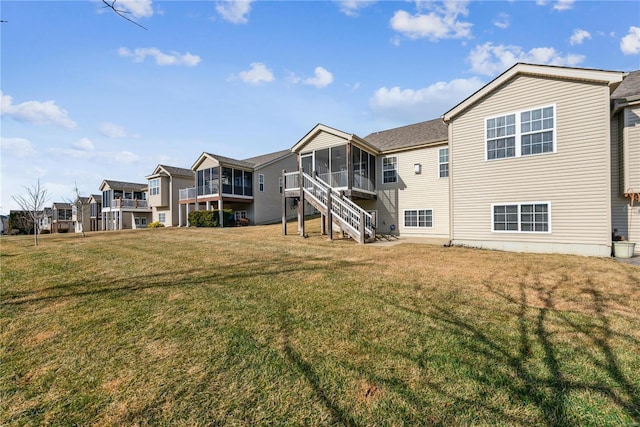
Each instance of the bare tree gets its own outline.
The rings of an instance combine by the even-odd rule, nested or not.
[[[69,203],[75,208],[76,214],[76,222],[79,222],[82,238],[86,237],[85,236],[84,225],[83,223],[85,206],[87,205],[85,197],[81,196],[80,191],[77,185],[77,182],[74,182],[74,186],[73,191],[75,198],[75,200]]]
[[[43,214],[44,206],[48,198],[48,192],[41,184],[39,179],[36,185],[29,187],[23,187],[26,191],[26,195],[13,196],[13,200],[19,205],[21,209],[27,213],[29,221],[32,221],[34,226],[34,238],[35,246],[38,246],[38,233],[39,221]]]
[[[131,13],[130,12],[123,9],[117,9],[115,6],[117,0],[103,0],[101,1],[105,4],[104,8],[108,8],[112,9],[115,13],[124,19],[144,29],[144,31],[148,29],[137,22],[131,19],[124,14],[126,14]]]

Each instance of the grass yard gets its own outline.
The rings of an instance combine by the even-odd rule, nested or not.
[[[595,426],[640,424],[640,268],[611,260],[572,256],[523,254],[405,244],[392,247],[359,246],[350,241],[325,241],[316,222],[308,226],[309,239],[280,235],[280,226],[215,229],[161,229],[118,232],[42,236],[37,248],[28,236],[1,238],[0,351],[0,425],[161,425],[184,426],[227,425],[532,425]]]

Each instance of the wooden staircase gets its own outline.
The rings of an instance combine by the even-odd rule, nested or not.
[[[284,173],[285,197],[289,194],[295,194],[299,199],[299,203],[304,207],[304,201],[308,202],[326,217],[329,229],[327,233],[331,240],[334,224],[338,226],[341,231],[347,234],[356,241],[362,244],[375,241],[375,221],[373,216],[327,183],[316,177],[311,176],[303,172]]]

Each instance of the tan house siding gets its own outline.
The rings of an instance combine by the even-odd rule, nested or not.
[[[452,204],[455,208],[453,231],[454,243],[466,243],[480,246],[520,250],[549,252],[562,251],[606,256],[610,250],[611,210],[609,88],[605,85],[538,77],[516,76],[451,122]],[[536,155],[486,161],[485,120],[492,117],[551,105],[555,105],[556,152]],[[492,204],[523,203],[529,202],[550,202],[551,233],[492,233]]]
[[[439,148],[447,148],[447,144],[425,148],[405,151],[397,153],[398,161],[399,177],[397,213],[398,228],[400,235],[419,236],[425,236],[443,238],[449,238],[449,206],[448,202],[449,190],[449,178],[439,178]],[[404,214],[405,210],[431,210],[433,217],[433,227],[424,228],[418,227],[404,227]],[[420,173],[416,175],[415,168],[416,163],[420,165],[421,169]]]
[[[640,193],[640,104],[632,108],[626,108],[624,111],[624,125],[623,130],[624,152],[624,169],[625,175],[624,190],[633,189]]]
[[[346,139],[340,137],[324,131],[320,132],[309,141],[308,142],[301,151],[301,153],[308,153],[314,150],[317,150],[339,145],[343,145],[347,143]]]
[[[289,172],[297,170],[297,164],[296,155],[292,153],[284,158],[269,164],[265,167],[259,168],[254,171],[253,184],[254,203],[251,205],[249,215],[256,224],[260,224],[275,223],[281,221],[282,215],[282,194],[279,190],[279,178],[281,178],[283,169]],[[297,214],[297,208],[294,208],[292,203],[288,201],[286,216],[293,219]],[[264,175],[264,191],[260,193],[259,184],[259,174]]]

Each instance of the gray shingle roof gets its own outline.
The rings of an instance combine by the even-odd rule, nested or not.
[[[432,143],[444,141],[448,140],[448,129],[446,124],[440,118],[432,120],[418,123],[393,129],[372,133],[364,138],[368,142],[382,151],[389,151],[407,148]]]
[[[193,177],[195,172],[191,170],[191,169],[165,165],[160,164],[159,166],[166,170],[171,176],[178,176]]]
[[[252,163],[256,168],[262,165],[270,162],[291,153],[291,150],[287,149],[279,151],[258,156],[252,157],[244,160],[245,162]]]
[[[253,168],[254,164],[248,162],[230,158],[214,154],[208,153],[204,153],[211,157],[216,159],[221,163],[225,164],[225,165],[241,167],[246,168]]]
[[[135,183],[125,182],[110,180],[103,180],[111,189],[122,190],[137,190],[141,191],[147,188],[147,184]]]
[[[640,70],[629,73],[611,95],[611,99],[625,99],[631,97],[640,95]]]

